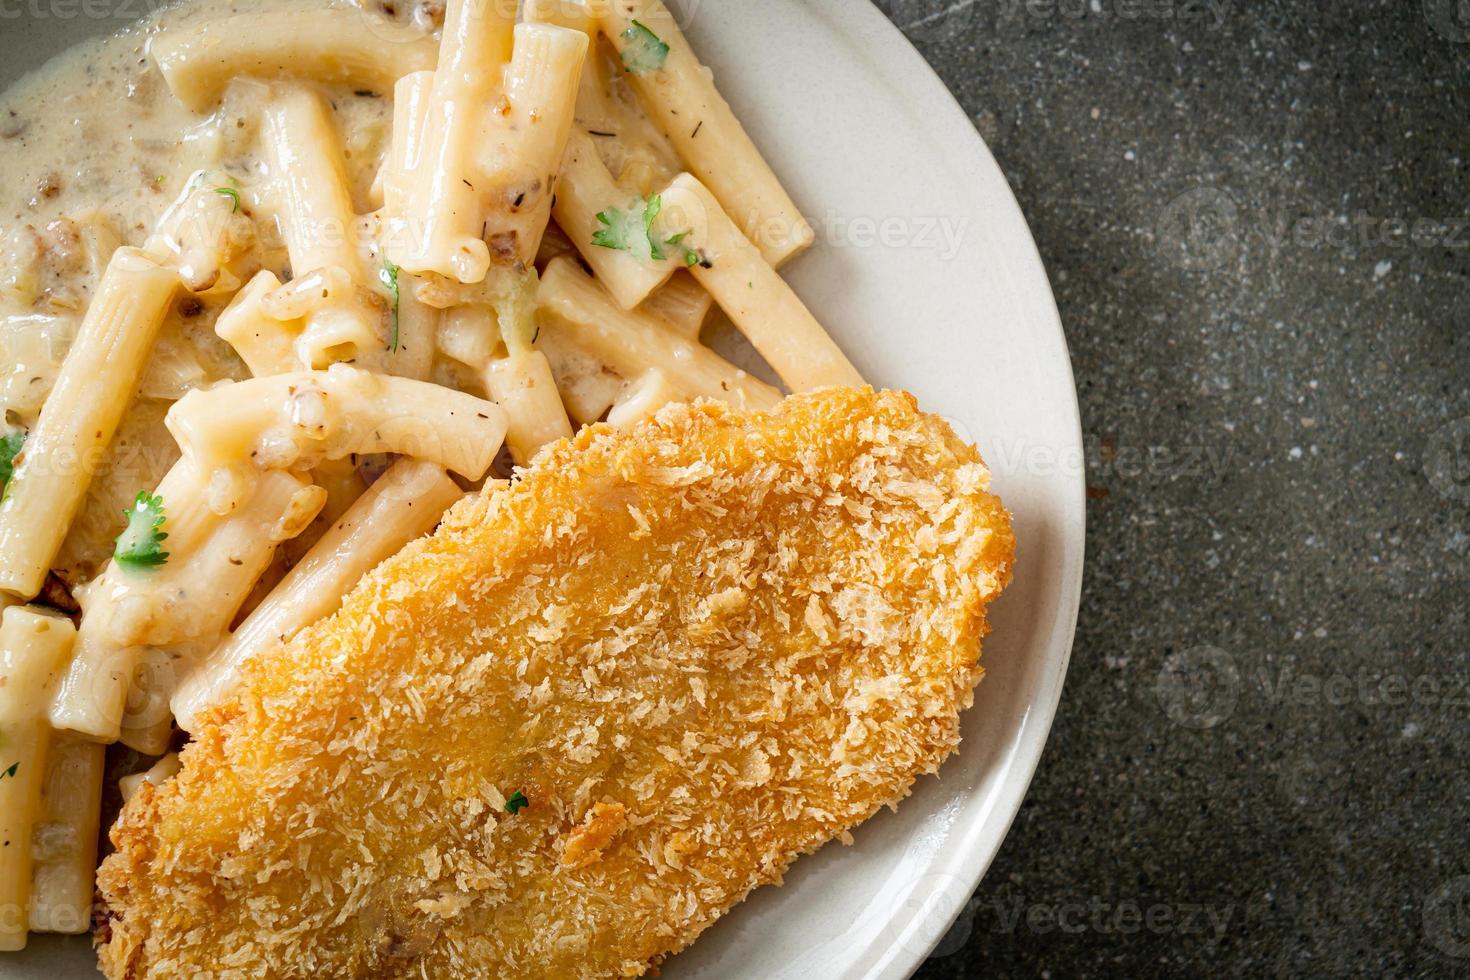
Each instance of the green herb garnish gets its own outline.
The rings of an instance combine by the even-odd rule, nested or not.
[[[691,232],[685,231],[661,241],[653,233],[653,225],[662,211],[661,195],[655,194],[636,202],[628,209],[610,208],[596,215],[598,221],[604,226],[594,233],[592,241],[594,245],[627,252],[641,261],[664,261],[667,257],[665,248],[673,248],[688,268],[709,264],[698,250],[683,244]]]
[[[215,187],[214,193],[231,199],[232,203],[232,213],[238,213],[241,207],[241,196],[239,191],[231,187]]]
[[[691,268],[704,264],[705,260],[699,251],[682,244],[691,232],[686,231],[667,239],[665,244],[676,249],[681,254],[687,268]]]
[[[392,300],[390,350],[396,354],[399,349],[400,302],[401,298],[399,279],[401,268],[390,260],[385,257],[383,267],[379,273],[380,281],[388,292]]]
[[[17,430],[0,438],[0,484],[8,484],[13,474],[14,468],[14,459],[19,453],[26,437],[26,432]]]
[[[0,772],[0,778],[10,777],[11,778],[15,778],[19,766],[19,762],[15,762],[2,772]]]
[[[598,221],[605,226],[594,233],[592,241],[594,245],[627,252],[641,261],[662,260],[664,255],[652,236],[652,227],[662,208],[661,196],[655,194],[637,202],[628,209],[610,208],[596,215]]]
[[[164,502],[162,498],[140,490],[131,508],[123,512],[128,524],[116,540],[114,559],[125,566],[144,568],[160,566],[167,561],[169,554],[161,549],[161,545],[168,535],[160,529],[165,521]]]
[[[648,28],[634,19],[631,26],[619,35],[625,43],[621,53],[623,64],[628,71],[637,74],[642,74],[659,70],[663,67],[671,48]]]
[[[524,794],[518,790],[506,801],[506,810],[513,815],[521,809],[529,806],[530,802]]]

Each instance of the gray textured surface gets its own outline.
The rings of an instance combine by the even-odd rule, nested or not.
[[[1085,0],[1046,3],[883,0],[963,103],[1010,178],[1051,274],[1077,374],[1089,455],[1089,570],[1073,664],[1051,742],[1029,797],[991,873],[919,977],[1470,976],[1470,776],[1464,763],[1470,727],[1466,610],[1470,575],[1470,198],[1470,20],[1458,25],[1456,0],[1340,4]]]
[[[1089,575],[1067,691],[1040,772],[998,861],[919,977],[1470,976],[1470,773],[1470,641],[1470,280],[1470,22],[1456,23],[1457,0],[1320,3],[1158,0],[880,0],[953,88],[1011,179],[1052,277],[1077,372],[1089,455]],[[0,31],[76,29],[70,21],[19,22],[5,14]]]

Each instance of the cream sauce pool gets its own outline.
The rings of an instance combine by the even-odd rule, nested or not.
[[[148,53],[149,41],[161,30],[243,13],[262,16],[302,5],[302,0],[193,0],[164,10],[113,37],[81,43],[0,95],[0,308],[0,434],[33,425],[83,315],[93,287],[112,250],[121,244],[140,245],[197,172],[208,169],[248,180],[264,168],[258,144],[259,88],[232,86],[212,113],[195,114],[174,99]],[[150,367],[55,565],[62,582],[73,587],[97,574],[123,524],[121,512],[140,488],[153,487],[178,454],[161,421],[169,405],[189,389],[248,376],[241,361],[212,331],[219,309],[189,296],[181,300],[164,325]],[[360,212],[387,146],[391,123],[391,94],[324,88],[344,138],[344,160]],[[433,16],[435,4],[412,10],[374,7],[405,21]],[[263,241],[281,242],[273,217],[258,217]]]

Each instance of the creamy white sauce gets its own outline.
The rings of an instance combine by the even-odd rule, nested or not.
[[[174,99],[148,53],[149,41],[162,30],[243,13],[267,17],[314,4],[300,0],[193,0],[164,10],[113,37],[82,43],[0,95],[0,276],[0,434],[34,425],[109,254],[119,244],[140,245],[199,170],[223,173],[248,183],[265,169],[258,138],[260,87],[233,85],[213,111],[196,115]],[[189,389],[248,376],[237,356],[212,330],[222,303],[184,296],[165,322],[149,369],[57,561],[58,574],[75,586],[98,573],[123,525],[121,512],[139,490],[154,487],[178,455],[161,421],[169,405]],[[390,136],[391,95],[324,87],[344,139],[345,165],[361,212]],[[271,214],[256,214],[259,238],[276,246],[266,250],[265,266],[284,270],[283,240]],[[400,20],[424,12],[402,10]]]

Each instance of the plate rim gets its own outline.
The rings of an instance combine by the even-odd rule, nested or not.
[[[1082,450],[1081,414],[1075,373],[1054,292],[1034,236],[1007,177],[944,78],[874,0],[802,0],[846,42],[854,54],[903,78],[901,86],[884,76],[882,86],[931,116],[924,128],[955,153],[953,162],[977,172],[977,183],[994,187],[997,223],[1025,233],[1015,238],[1014,269],[1027,274],[1027,286],[1019,290],[1030,329],[1045,330],[1061,354],[1058,379],[1065,379],[1069,397],[1057,399],[1054,411],[1070,414],[1058,421],[1072,445]],[[1045,638],[1039,651],[1046,669],[1038,679],[1030,708],[1014,731],[1014,748],[1002,783],[994,789],[988,819],[974,820],[958,830],[945,850],[948,857],[932,866],[965,883],[967,898],[982,884],[1019,814],[1046,749],[1065,686],[1079,617],[1086,555],[1085,467],[1056,476],[1060,538],[1064,547],[1057,566],[1056,609],[1039,631]],[[872,960],[855,963],[853,975],[869,980],[907,980],[921,967],[965,908],[962,900],[944,915],[928,906],[940,889],[916,886],[910,897],[926,910],[905,922],[885,946],[869,945]],[[0,85],[6,91],[41,67],[37,65]],[[79,33],[56,55],[94,38]],[[899,922],[901,910],[895,906],[879,928]],[[173,7],[187,0],[169,0]]]
[[[823,17],[863,56],[876,63],[887,62],[911,80],[910,86],[895,93],[921,103],[935,117],[926,129],[942,134],[979,167],[986,181],[995,181],[1007,223],[1018,223],[1024,234],[1026,249],[1017,264],[1030,268],[1043,286],[1044,297],[1037,293],[1036,312],[1060,348],[1070,397],[1059,406],[1070,413],[1065,425],[1076,449],[1082,450],[1081,409],[1069,347],[1044,260],[1009,180],[945,80],[911,40],[872,0],[854,4],[847,0],[819,0],[812,6],[828,10],[841,5],[843,18]],[[969,896],[979,887],[1001,849],[1028,794],[1046,748],[1065,685],[1079,618],[1086,549],[1085,465],[1072,475],[1061,474],[1059,485],[1070,483],[1070,502],[1078,520],[1062,537],[1069,545],[1075,536],[1075,554],[1064,557],[1059,571],[1057,615],[1052,620],[1044,654],[1048,667],[1031,708],[1016,731],[1017,749],[1011,767],[1014,774],[996,792],[994,821],[974,821],[955,843],[943,870],[966,882]],[[922,966],[964,910],[961,901],[941,920],[916,916],[863,975],[868,980],[907,980]],[[922,927],[932,938],[917,942],[913,934]],[[910,899],[922,902],[930,896],[913,894]],[[983,838],[993,832],[993,843],[986,845]]]

